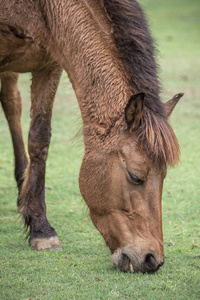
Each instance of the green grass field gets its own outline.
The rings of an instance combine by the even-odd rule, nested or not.
[[[82,137],[80,133],[81,120],[79,111],[73,91],[65,74],[63,77],[55,101],[52,125],[52,140],[47,164],[46,185],[46,200],[48,211],[48,219],[56,229],[63,247],[62,251],[51,251],[37,252],[30,249],[23,233],[23,226],[17,212],[16,204],[17,192],[13,174],[13,152],[7,124],[0,108],[0,244],[0,299],[18,300],[33,299],[47,300],[62,299],[167,299],[200,299],[200,100],[200,0],[140,0],[149,18],[150,27],[156,40],[158,51],[158,61],[160,65],[160,75],[163,86],[163,100],[166,101],[178,92],[184,92],[185,96],[180,101],[172,115],[171,122],[180,142],[182,153],[180,165],[174,169],[169,169],[165,182],[163,196],[163,220],[165,255],[166,261],[164,267],[155,274],[141,274],[123,273],[115,269],[112,265],[109,251],[106,247],[102,238],[89,219],[86,206],[80,195],[78,185],[78,175],[83,153]],[[20,88],[23,99],[23,113],[22,120],[24,133],[26,141],[29,125],[30,87],[30,75],[21,75],[20,80]]]

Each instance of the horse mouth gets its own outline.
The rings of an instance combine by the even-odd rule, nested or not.
[[[159,270],[159,269],[164,263],[164,259],[163,262],[158,263],[153,254],[149,253],[150,254],[145,255],[144,259],[142,259],[133,251],[129,249],[121,249],[123,250],[118,250],[113,253],[112,257],[112,261],[115,267],[119,269],[124,272],[136,272],[149,273],[153,273]]]
[[[114,252],[112,256],[112,261],[115,267],[119,269],[124,272],[130,271],[131,272],[138,272],[139,270],[138,265],[137,263],[133,263],[127,254],[125,254],[123,250],[118,250]]]

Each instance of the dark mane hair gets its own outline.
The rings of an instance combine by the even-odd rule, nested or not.
[[[145,92],[144,110],[140,125],[137,130],[138,140],[141,146],[151,158],[153,158],[158,161],[163,161],[172,165],[176,164],[179,160],[179,147],[177,139],[171,127],[168,122],[164,103],[161,102],[159,94],[160,92],[160,85],[157,73],[157,65],[155,59],[155,49],[153,40],[149,31],[145,16],[139,4],[134,0],[102,0],[106,11],[113,24],[114,35],[116,44],[125,69],[128,74],[133,93],[141,92]]]

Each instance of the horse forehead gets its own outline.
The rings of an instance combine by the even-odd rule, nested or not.
[[[148,159],[146,155],[141,151],[138,149],[136,143],[126,143],[122,148],[121,153],[127,161],[131,161],[135,162],[139,164],[143,164],[148,163]]]
[[[119,153],[119,154],[125,162],[127,168],[128,167],[131,171],[131,168],[135,168],[142,171],[142,170],[147,173],[147,172],[153,176],[156,176],[162,173],[165,178],[166,174],[166,165],[164,164],[159,164],[155,161],[150,159],[143,151],[139,149],[137,143],[133,142],[134,143],[128,143],[124,145]]]

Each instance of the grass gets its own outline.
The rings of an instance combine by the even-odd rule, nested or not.
[[[64,251],[52,252],[35,252],[28,247],[28,243],[24,239],[21,222],[16,213],[16,203],[17,193],[16,186],[13,176],[13,153],[8,128],[1,109],[0,114],[0,201],[1,205],[0,220],[0,299],[7,299],[53,299],[195,299],[200,299],[200,185],[199,181],[200,169],[200,91],[199,80],[200,58],[199,54],[200,42],[199,28],[200,24],[200,8],[198,0],[183,0],[169,1],[141,0],[142,4],[148,14],[151,28],[159,49],[158,59],[161,67],[161,78],[163,86],[163,96],[164,102],[178,92],[184,92],[185,96],[181,99],[172,116],[171,122],[179,140],[182,150],[181,164],[176,169],[169,169],[164,188],[163,197],[163,223],[166,263],[160,271],[153,275],[124,273],[117,270],[111,264],[109,250],[105,247],[103,239],[91,223],[86,206],[80,196],[78,185],[78,175],[83,153],[82,136],[74,137],[81,127],[80,114],[72,88],[66,76],[63,77],[56,99],[52,123],[53,133],[47,166],[46,183],[46,199],[48,210],[48,217],[52,225],[56,228]],[[29,120],[30,93],[29,89],[30,75],[23,75],[20,79],[20,88],[23,98],[23,114],[22,121],[26,141],[27,139]]]

